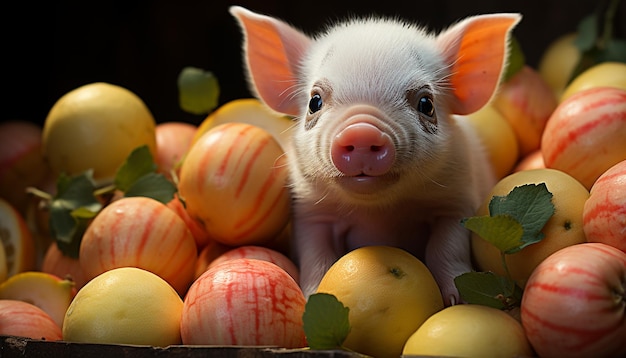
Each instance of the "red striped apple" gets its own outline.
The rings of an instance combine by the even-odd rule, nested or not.
[[[284,151],[270,133],[259,127],[243,123],[227,123],[212,128],[199,138],[190,149],[181,167],[179,186],[179,192],[191,217],[200,221],[212,239],[231,246],[252,245],[260,245],[274,239],[287,224],[290,210],[290,197],[287,185],[287,171]]]
[[[615,247],[626,252],[626,160],[623,160],[609,169],[598,178],[591,188],[590,192],[590,196],[584,205],[583,212],[583,227],[587,240],[591,242],[601,242]]]
[[[78,289],[82,288],[88,281],[80,265],[80,261],[76,258],[64,254],[59,248],[56,242],[51,243],[46,251],[42,261],[41,271],[47,273],[60,277],[71,279],[74,283],[75,287]]]
[[[155,128],[156,142],[156,156],[155,161],[158,166],[158,171],[170,179],[172,179],[172,171],[178,175],[180,162],[190,147],[197,128],[195,125],[188,123],[171,121],[173,122],[164,122],[157,124]]]
[[[626,355],[626,253],[604,243],[583,243],[564,248],[547,257],[535,270],[527,282],[521,304],[521,320],[528,339],[538,355],[542,357],[622,357]]]
[[[299,272],[297,267],[293,261],[283,254],[275,250],[266,247],[251,245],[245,245],[227,251],[217,257],[209,264],[207,268],[210,268],[226,261],[241,258],[246,258],[263,260],[271,262],[282,268],[293,277],[297,283],[299,280]]]
[[[62,327],[66,311],[75,295],[77,291],[72,281],[50,274],[37,271],[30,271],[16,274],[0,285],[0,299],[8,299],[24,301],[35,305],[45,311],[55,322],[60,327]]]
[[[181,333],[183,344],[194,345],[228,345],[273,346],[289,348],[297,348],[306,346],[302,317],[304,311],[306,300],[299,286],[287,272],[273,263],[262,260],[241,258],[228,261],[210,268],[193,283],[185,297],[181,322]]]
[[[626,159],[626,90],[612,87],[596,87],[577,92],[562,102],[555,110],[548,121],[542,138],[541,147],[546,167],[562,170],[579,180],[588,190],[602,173],[615,164]]]
[[[491,104],[496,109],[501,113],[514,129],[519,145],[520,154],[524,156],[539,148],[542,134],[548,119],[558,104],[556,96],[553,91],[537,71],[529,66],[525,66],[506,82],[501,85]]]
[[[516,165],[512,171],[515,172],[526,170],[545,168],[545,164],[543,159],[543,155],[540,149],[538,149],[523,157]]]
[[[165,205],[153,199],[145,197],[124,197],[109,204],[95,217],[87,229],[80,244],[79,257],[80,264],[87,278],[90,279],[111,269],[128,266],[140,268],[158,275],[174,287],[181,296],[185,293],[193,278],[197,253],[195,241],[185,223],[179,216]]]
[[[50,173],[50,169],[45,162],[42,153],[42,128],[36,124],[23,120],[13,120],[0,123],[0,196],[17,208],[21,213],[25,212],[29,199],[26,191],[27,187],[40,185]]]
[[[193,219],[189,214],[180,198],[177,193],[166,205],[171,209],[183,219],[195,240],[197,248],[200,249],[208,244],[212,241],[208,233],[205,229],[203,225],[198,221]]]
[[[196,264],[195,272],[194,277],[194,281],[206,271],[208,267],[211,262],[222,254],[232,249],[234,247],[225,245],[213,240],[212,240],[200,250]]]
[[[38,307],[29,303],[17,300],[0,299],[0,335],[6,335],[31,338],[34,339],[42,339],[50,341],[62,340],[62,333],[61,329],[48,314]]]

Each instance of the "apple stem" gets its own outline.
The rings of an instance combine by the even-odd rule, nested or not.
[[[613,0],[609,2],[608,7],[604,15],[604,23],[603,32],[600,40],[599,47],[604,48],[611,39],[613,35],[614,21],[613,22],[618,7],[621,0]]]
[[[94,196],[98,197],[103,195],[112,193],[116,190],[116,186],[113,184],[96,189],[94,192]]]
[[[46,192],[35,187],[27,187],[26,190],[27,193],[35,196],[43,200],[47,201],[51,201],[52,199],[52,195]]]
[[[511,287],[508,287],[509,291],[509,296],[510,294],[511,296],[514,291],[516,285],[513,279],[512,278],[506,262],[506,253],[503,251],[500,252],[501,256],[501,259],[503,267],[504,268],[507,280],[507,283],[511,284]]]

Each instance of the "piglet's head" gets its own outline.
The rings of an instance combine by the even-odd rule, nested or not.
[[[367,199],[373,195],[399,195],[409,187],[434,176],[442,161],[447,161],[457,130],[450,114],[469,114],[483,107],[494,94],[505,64],[508,34],[521,17],[516,14],[496,14],[471,17],[456,24],[439,34],[432,34],[417,26],[388,19],[369,18],[352,20],[329,27],[325,32],[315,37],[308,36],[280,20],[251,12],[241,7],[232,7],[230,11],[237,18],[245,34],[244,49],[250,86],[260,99],[275,111],[291,115],[297,118],[292,151],[288,152],[294,187],[309,196],[313,190],[321,190],[323,196],[335,191],[340,196]]]

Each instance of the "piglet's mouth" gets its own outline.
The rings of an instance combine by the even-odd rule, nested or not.
[[[340,176],[335,179],[336,184],[343,190],[349,193],[364,195],[377,194],[397,182],[400,176],[392,175],[381,175],[375,176],[362,173],[361,174],[350,176]]]

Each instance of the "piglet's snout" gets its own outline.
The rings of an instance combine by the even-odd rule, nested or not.
[[[358,122],[347,126],[337,134],[332,143],[331,148],[331,156],[333,163],[337,169],[347,176],[358,176],[362,175],[371,176],[378,176],[387,173],[392,167],[395,157],[395,148],[388,134],[384,133],[375,126],[368,123]]]

